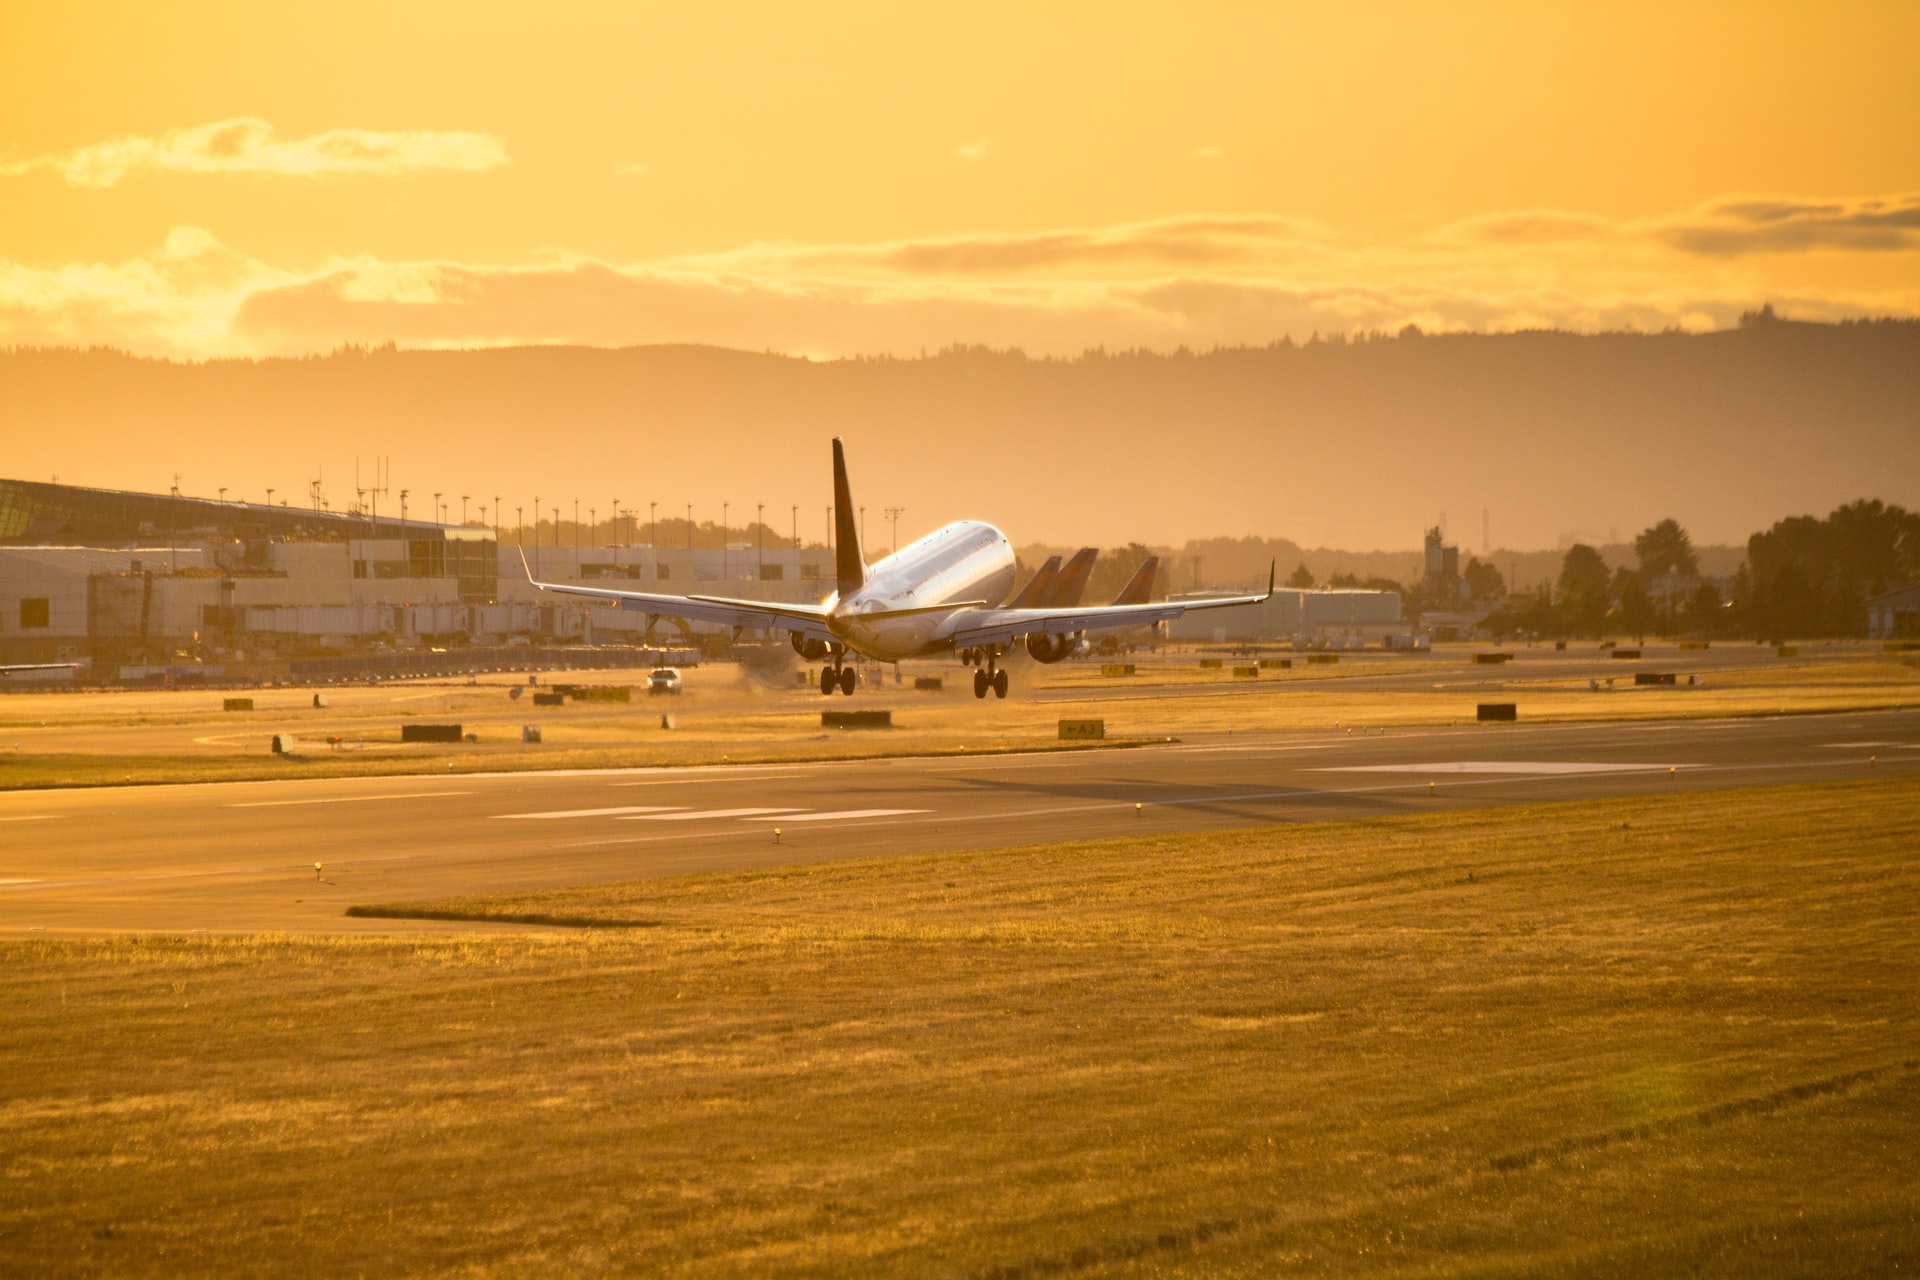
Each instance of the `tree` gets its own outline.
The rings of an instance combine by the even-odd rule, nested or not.
[[[1656,579],[1676,574],[1691,577],[1698,576],[1698,561],[1687,532],[1677,521],[1668,518],[1645,530],[1635,540],[1634,546],[1642,582],[1649,585]]]
[[[1685,605],[1683,617],[1687,628],[1709,639],[1715,638],[1723,629],[1723,615],[1725,611],[1718,590],[1710,583],[1703,582],[1694,591]]]
[[[1605,623],[1609,602],[1610,575],[1605,562],[1596,549],[1586,544],[1576,543],[1566,552],[1557,584],[1557,593],[1560,600],[1559,618],[1562,628],[1579,634],[1597,634]]]
[[[1506,595],[1506,582],[1493,564],[1470,557],[1463,575],[1463,580],[1470,598],[1474,600],[1498,600]]]
[[[1628,575],[1621,588],[1619,605],[1616,616],[1622,629],[1638,638],[1643,638],[1657,620],[1657,614],[1653,602],[1637,576]]]
[[[1304,590],[1313,588],[1317,583],[1314,576],[1302,562],[1292,573],[1284,584],[1287,588]]]

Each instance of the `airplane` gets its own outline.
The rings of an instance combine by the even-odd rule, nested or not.
[[[796,652],[806,661],[825,661],[819,683],[823,694],[852,694],[859,679],[846,657],[853,653],[884,662],[945,653],[978,653],[983,663],[974,672],[974,696],[1006,698],[1011,681],[998,660],[1018,641],[1040,663],[1059,662],[1074,650],[1081,632],[1146,625],[1178,618],[1188,611],[1258,604],[1272,597],[1274,566],[1265,593],[1185,602],[1131,603],[1102,606],[1002,606],[1016,580],[1015,555],[1007,537],[991,524],[967,519],[950,523],[869,566],[863,559],[842,441],[832,440],[836,591],[815,605],[696,595],[678,596],[536,581],[521,554],[529,584],[541,591],[612,601],[625,610],[734,627],[786,631]]]

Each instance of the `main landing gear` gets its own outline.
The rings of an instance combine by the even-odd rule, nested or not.
[[[984,668],[976,669],[974,673],[974,695],[979,699],[984,699],[990,689],[1000,699],[1006,698],[1009,688],[1009,677],[1007,672],[996,665],[1001,652],[998,646],[992,646],[982,651],[977,651],[985,664]]]
[[[821,694],[830,696],[837,690],[847,696],[852,696],[858,682],[857,672],[853,668],[844,664],[845,649],[837,644],[832,649],[833,662],[822,668],[819,681]]]

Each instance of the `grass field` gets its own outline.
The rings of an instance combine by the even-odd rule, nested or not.
[[[1014,698],[977,703],[945,667],[950,687],[937,695],[889,684],[829,702],[810,689],[754,682],[726,663],[689,672],[685,697],[536,708],[508,694],[519,677],[489,677],[490,683],[427,682],[331,689],[328,708],[314,708],[311,690],[260,690],[251,712],[223,712],[218,691],[15,694],[0,699],[0,789],[543,769],[659,766],[1057,749],[1060,718],[1103,718],[1112,736],[1144,739],[1283,729],[1376,728],[1470,722],[1480,700],[1514,701],[1523,722],[1637,720],[1857,711],[1920,706],[1920,667],[1877,653],[1854,652],[1783,662],[1750,654],[1658,654],[1650,664],[1728,662],[1702,672],[1703,685],[1633,688],[1631,667],[1601,668],[1617,685],[1590,689],[1579,658],[1526,650],[1507,668],[1474,668],[1461,653],[1368,657],[1236,681],[1228,670],[1202,671],[1190,659],[1142,665],[1139,677],[1102,681],[1095,666],[1021,667]],[[823,731],[819,712],[874,705],[893,710],[896,728],[877,732]],[[456,722],[479,739],[475,743],[401,745],[400,726],[421,721]],[[582,683],[632,684],[643,672],[577,674]],[[276,757],[268,747],[276,732],[296,738],[294,754]],[[541,745],[522,745],[519,731],[529,723],[542,728]]]
[[[1883,781],[1546,806],[1196,836],[872,861],[399,907],[459,917],[597,919],[608,927],[363,938],[167,937],[0,943],[0,1270],[12,1274],[223,1273],[521,1275],[614,1271],[687,1275],[1887,1275],[1920,1262],[1920,781]]]

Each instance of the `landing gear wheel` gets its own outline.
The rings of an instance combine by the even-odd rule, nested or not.
[[[1006,670],[1002,669],[995,672],[991,678],[990,683],[997,698],[1006,699],[1009,689],[1009,677]]]
[[[824,695],[831,695],[837,687],[839,673],[834,667],[828,666],[822,669],[819,679],[820,692]]]
[[[857,681],[857,673],[852,667],[843,667],[839,674],[839,684],[841,692],[849,697],[853,694]]]
[[[984,670],[975,669],[973,682],[975,698],[985,699],[990,683],[989,678]]]

